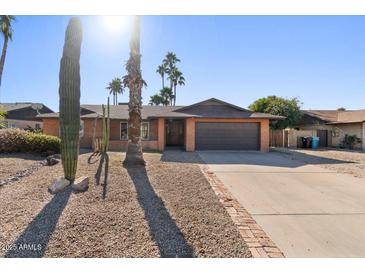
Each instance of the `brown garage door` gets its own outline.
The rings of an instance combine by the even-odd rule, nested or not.
[[[208,122],[196,122],[196,128],[195,132],[196,148],[198,150],[260,150],[260,145],[259,141],[260,139],[260,123],[228,123],[216,122],[212,123]]]

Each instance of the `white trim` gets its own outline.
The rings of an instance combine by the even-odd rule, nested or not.
[[[124,141],[128,141],[128,128],[129,126],[127,121],[124,122],[123,120],[121,123],[120,121],[120,129],[119,127],[120,135],[120,140]],[[127,138],[126,139],[122,139],[121,130],[121,126],[122,122],[123,124],[127,124]]]
[[[119,127],[120,135],[120,140],[125,141],[129,140],[128,139],[128,129],[129,125],[128,122],[126,122],[122,121],[121,123],[120,121],[120,129]],[[122,139],[121,132],[121,125],[122,123],[127,124],[127,139]],[[141,136],[141,140],[149,140],[150,136],[150,122],[148,121],[143,121],[145,122],[141,122],[141,129],[143,124],[147,124],[148,129],[147,130],[147,138],[142,138]],[[142,132],[142,129],[141,130]]]
[[[147,124],[147,138],[142,138],[141,136],[141,140],[149,140],[150,134],[150,125],[149,121],[144,121],[146,122],[141,122],[141,133],[142,131],[142,126],[143,124]]]

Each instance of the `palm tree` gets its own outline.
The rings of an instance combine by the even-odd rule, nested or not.
[[[121,79],[119,78],[114,78],[108,85],[106,88],[107,89],[110,91],[110,94],[113,94],[113,104],[116,105],[118,104],[118,94],[123,94],[124,90],[123,84]]]
[[[173,103],[174,107],[176,103],[176,89],[177,85],[185,85],[185,79],[183,76],[182,71],[181,73],[177,67],[174,67],[171,72],[169,76],[170,81],[172,82],[174,92],[173,93]]]
[[[129,105],[128,135],[128,143],[126,155],[123,165],[128,166],[144,166],[145,162],[143,158],[141,139],[140,135],[141,131],[141,107],[142,109],[141,99],[142,87],[147,84],[142,78],[140,64],[141,66],[140,41],[140,20],[139,16],[135,16],[134,19],[133,30],[130,45],[130,57],[126,65],[127,75],[123,77],[123,82],[129,89],[130,94]]]
[[[172,105],[174,97],[172,90],[169,88],[166,87],[162,89],[161,88],[159,96],[161,97],[161,101],[162,105],[166,106],[171,105]]]
[[[11,24],[14,19],[15,21],[15,17],[10,15],[2,15],[0,18],[0,31],[2,34],[4,38],[4,40],[2,52],[0,60],[0,86],[1,88],[1,83],[2,77],[5,61],[5,59],[7,51],[7,47],[9,39],[12,40],[13,28],[12,30]]]
[[[172,52],[168,52],[163,60],[163,64],[165,67],[165,72],[169,75],[170,75],[173,69],[174,68],[175,68],[177,63],[181,61],[181,60],[177,58],[176,54]],[[170,85],[171,91],[173,88],[173,83],[171,79],[170,80]]]
[[[162,97],[158,94],[154,94],[156,95],[150,96],[150,100],[149,103],[150,105],[154,105],[157,106],[162,104]]]
[[[163,64],[161,65],[159,65],[156,71],[159,75],[160,73],[160,75],[162,79],[162,88],[164,88],[164,80],[166,69],[165,65]]]

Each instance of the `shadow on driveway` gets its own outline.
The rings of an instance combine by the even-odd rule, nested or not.
[[[139,203],[144,211],[145,217],[149,225],[151,236],[158,246],[162,258],[163,257],[185,257],[189,258],[194,256],[192,248],[186,241],[184,236],[170,215],[160,197],[155,192],[149,180],[145,167],[127,167],[127,171],[135,186],[137,193]]]
[[[192,163],[201,163],[217,165],[252,165],[276,167],[295,168],[309,164],[337,164],[352,163],[354,162],[333,159],[324,157],[315,156],[311,156],[307,154],[298,152],[293,153],[291,152],[272,152],[266,153],[255,151],[208,151],[186,152],[177,152],[165,151],[161,157],[161,161],[169,162]],[[287,161],[289,156],[292,161]]]

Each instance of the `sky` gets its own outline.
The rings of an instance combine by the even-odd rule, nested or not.
[[[245,108],[258,98],[273,95],[289,98],[296,97],[302,102],[303,109],[335,109],[342,107],[349,109],[365,109],[365,16],[142,16],[141,21],[141,37],[142,75],[148,85],[142,92],[143,104],[148,104],[149,97],[158,92],[161,87],[161,77],[155,71],[168,51],[174,52],[181,61],[178,66],[185,76],[186,86],[177,86],[177,105],[186,105],[214,97]],[[9,43],[0,92],[0,102],[36,102],[43,103],[58,112],[58,85],[59,63],[61,58],[65,31],[70,16],[17,16],[13,26],[13,41]],[[101,104],[106,102],[108,92],[105,88],[113,78],[125,75],[125,64],[129,56],[130,18],[123,17],[114,24],[100,16],[81,16],[83,27],[83,37],[81,53],[81,104]],[[128,90],[119,98],[120,102],[128,102]],[[0,37],[1,47],[3,42]]]

